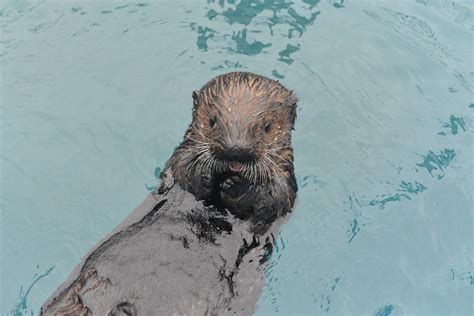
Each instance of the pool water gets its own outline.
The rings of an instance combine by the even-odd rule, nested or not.
[[[29,315],[38,313],[39,307],[80,261],[83,255],[103,236],[113,229],[158,183],[157,175],[180,140],[191,118],[191,92],[216,75],[231,71],[250,71],[280,80],[300,97],[298,117],[293,140],[299,191],[297,206],[277,239],[278,249],[266,274],[266,285],[258,304],[256,315],[473,315],[474,294],[474,225],[473,221],[474,165],[474,78],[473,53],[474,9],[472,1],[428,0],[377,1],[311,0],[296,1],[283,0],[155,1],[145,2],[105,1],[43,1],[3,0],[0,5],[1,42],[0,191],[0,313],[4,315]]]

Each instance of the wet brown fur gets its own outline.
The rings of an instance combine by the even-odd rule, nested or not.
[[[217,195],[220,187],[215,183],[225,181],[228,176],[235,180],[248,182],[249,188],[242,196],[229,198],[226,194],[221,194],[224,206],[239,215],[246,214],[256,223],[261,221],[260,226],[266,227],[267,222],[290,211],[293,206],[297,189],[293,167],[293,150],[291,146],[291,134],[296,118],[296,96],[278,82],[255,74],[243,72],[234,72],[215,77],[201,88],[193,93],[193,119],[185,134],[183,141],[176,149],[166,166],[162,176],[171,171],[175,182],[192,193],[199,199],[211,199]],[[242,161],[243,171],[236,175],[229,172],[229,161],[222,157],[221,153],[235,145],[247,149],[252,158]],[[225,173],[224,178],[218,178]]]

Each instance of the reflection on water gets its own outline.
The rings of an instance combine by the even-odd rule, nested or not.
[[[471,310],[474,265],[472,237],[473,203],[473,111],[474,71],[472,63],[473,7],[469,1],[457,0],[370,1],[320,0],[246,0],[134,2],[111,1],[91,2],[8,1],[0,9],[0,61],[2,70],[1,147],[2,278],[0,300],[1,312],[14,315],[31,314],[54,291],[90,247],[124,218],[157,184],[161,168],[179,141],[191,117],[190,94],[215,75],[229,71],[246,70],[279,79],[299,95],[298,119],[294,136],[297,181],[300,189],[296,210],[278,238],[266,277],[266,286],[258,305],[257,315],[280,314],[354,314],[378,315],[429,314],[468,314]],[[56,266],[35,278],[26,291],[16,292],[38,266]]]
[[[464,118],[460,117],[456,117],[453,115],[451,115],[449,121],[450,122],[443,123],[443,127],[450,129],[450,133],[455,136],[458,132],[459,128],[463,130],[461,131],[466,131]],[[447,134],[443,131],[438,133],[440,135],[445,135]]]
[[[301,49],[300,39],[304,34],[309,26],[313,25],[320,12],[317,7],[319,0],[307,0],[299,2],[280,0],[271,1],[259,0],[249,0],[235,1],[207,1],[206,16],[208,20],[201,24],[194,22],[189,23],[190,28],[197,33],[197,47],[206,52],[210,50],[218,54],[225,54],[229,56],[236,54],[252,56],[262,54],[278,55],[277,61],[290,65],[294,60],[291,55]],[[284,79],[287,68],[278,64],[277,69],[273,69],[271,74],[278,79]],[[213,69],[239,68],[226,59],[223,64],[213,67]],[[335,6],[340,5],[335,2]]]
[[[387,316],[391,315],[404,314],[399,310],[397,310],[395,306],[393,304],[389,304],[379,309],[375,312],[374,316]],[[394,313],[395,312],[397,313]]]
[[[423,162],[417,165],[424,168],[428,171],[431,176],[433,176],[433,172],[437,170],[438,175],[436,177],[441,180],[444,176],[443,166],[445,169],[449,164],[451,160],[455,158],[455,152],[451,149],[445,149],[440,152],[440,154],[436,154],[431,151],[425,156],[423,156]]]
[[[10,315],[15,316],[27,315],[28,314],[34,315],[33,309],[29,308],[27,300],[28,296],[35,285],[38,282],[43,278],[49,275],[54,268],[54,266],[48,269],[43,273],[39,275],[35,273],[34,279],[25,291],[22,286],[18,295],[18,303],[16,303],[10,312]]]

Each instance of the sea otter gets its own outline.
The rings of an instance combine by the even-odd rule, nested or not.
[[[293,164],[293,150],[291,144],[291,133],[295,125],[297,100],[296,95],[277,81],[248,72],[232,72],[214,77],[198,91],[192,92],[193,104],[192,121],[187,130],[181,143],[168,161],[161,175],[161,190],[176,182],[185,190],[191,192],[198,200],[204,200],[223,207],[241,219],[250,220],[252,232],[263,233],[276,218],[284,215],[292,209],[296,196],[297,188]],[[170,184],[168,179],[174,178]]]
[[[193,119],[181,143],[168,162],[163,173],[161,189],[154,192],[124,221],[90,251],[69,277],[41,308],[41,315],[252,315],[264,286],[265,268],[277,242],[274,237],[285,218],[276,219],[290,211],[294,203],[297,189],[293,168],[293,152],[291,146],[291,133],[296,117],[296,96],[277,82],[255,74],[235,72],[219,76],[209,82],[199,91],[194,93]]]

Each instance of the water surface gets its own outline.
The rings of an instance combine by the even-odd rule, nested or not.
[[[118,1],[43,1],[3,0],[0,7],[1,129],[0,254],[0,313],[8,315],[35,315],[44,301],[67,276],[88,250],[118,223],[158,184],[156,176],[180,140],[191,117],[191,92],[216,75],[234,70],[251,71],[276,79],[295,91],[300,100],[294,141],[296,171],[300,189],[296,210],[278,238],[278,248],[266,273],[267,283],[258,305],[257,315],[323,314],[334,315],[469,315],[474,311],[473,165],[474,76],[472,38],[474,29],[473,6],[470,1],[429,0],[377,1],[260,0],[128,2]]]

